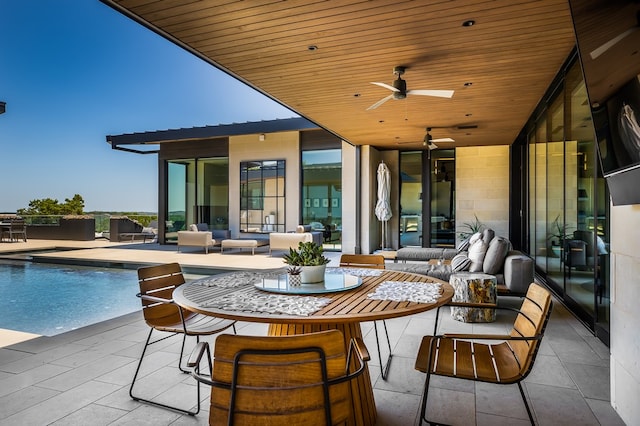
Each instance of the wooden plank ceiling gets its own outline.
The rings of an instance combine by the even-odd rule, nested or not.
[[[429,1],[349,0],[330,1],[318,0],[256,0],[234,1],[212,0],[101,0],[190,50],[199,56],[351,143],[390,149],[421,149],[426,127],[432,127],[432,138],[454,138],[456,146],[511,144],[576,43],[567,0],[520,1],[516,0]],[[392,92],[371,82],[393,83],[395,66],[408,67],[403,77],[409,89],[442,89],[456,91],[451,99],[411,95],[401,100],[391,100],[372,110],[367,108]],[[442,148],[453,147],[453,143],[437,143]],[[471,26],[462,26],[468,19],[476,22]]]

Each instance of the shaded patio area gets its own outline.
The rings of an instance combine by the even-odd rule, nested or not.
[[[130,314],[52,337],[40,337],[0,348],[0,424],[94,424],[152,424],[156,425],[207,424],[208,390],[202,395],[204,411],[193,417],[132,401],[127,392],[148,331],[140,312]],[[532,373],[524,383],[535,417],[540,425],[623,425],[609,403],[609,350],[562,306],[557,302]],[[388,320],[394,355],[387,381],[381,380],[372,323],[362,324],[366,343],[372,352],[370,369],[378,413],[378,425],[417,425],[424,375],[412,368],[422,335],[431,333],[436,312],[431,311],[413,316]],[[435,419],[457,425],[528,425],[527,415],[515,385],[499,386],[437,378],[432,381],[429,406]],[[63,244],[79,249],[55,253],[41,253],[36,256],[64,258],[68,261],[125,264],[127,268],[138,264],[177,261],[198,273],[207,268],[219,269],[244,267],[265,268],[281,266],[281,258],[249,253],[229,254],[195,252],[177,253],[175,247],[152,244],[131,244],[99,242],[90,243],[67,242]],[[174,337],[152,346],[143,366],[139,390],[160,400],[184,405],[195,404],[195,380],[177,370],[176,362],[180,349],[180,337]],[[440,326],[442,330],[464,332],[504,333],[514,319],[509,314],[499,314],[496,322],[489,324],[467,324],[453,321],[445,308]],[[266,334],[267,326],[263,324],[239,323],[238,332],[244,334]],[[521,304],[518,298],[503,298],[499,303],[514,306]],[[33,240],[31,250],[45,247],[47,242]],[[340,253],[326,253],[332,260],[331,266],[336,266]],[[0,244],[0,253],[8,249]]]

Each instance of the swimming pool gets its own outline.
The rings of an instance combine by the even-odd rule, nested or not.
[[[27,262],[0,263],[0,328],[15,330],[50,336],[127,314],[141,309],[140,300],[135,296],[139,291],[136,270],[76,266],[68,265],[52,265]]]

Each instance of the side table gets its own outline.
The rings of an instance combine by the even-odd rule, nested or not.
[[[496,277],[488,274],[472,272],[459,272],[451,275],[449,281],[454,289],[454,295],[451,302],[492,303],[496,304],[497,282]],[[496,310],[487,308],[473,308],[451,307],[451,315],[453,319],[464,322],[493,322],[496,318]]]

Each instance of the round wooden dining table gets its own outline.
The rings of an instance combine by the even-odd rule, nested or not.
[[[177,304],[188,310],[217,317],[252,322],[269,323],[269,335],[291,335],[333,329],[341,329],[347,346],[352,338],[362,337],[361,322],[382,320],[411,315],[430,310],[447,303],[451,300],[454,292],[449,283],[428,276],[399,271],[383,270],[369,270],[374,272],[360,272],[358,285],[346,290],[313,294],[289,293],[285,290],[273,292],[260,289],[260,273],[246,271],[228,274],[223,282],[216,284],[216,276],[201,280],[192,281],[182,285],[174,290],[173,297]],[[353,418],[349,424],[360,425],[375,425],[377,415],[369,370],[365,369],[364,373],[351,382]],[[438,290],[432,302],[426,303],[371,297],[384,284],[400,283],[411,287],[415,283],[433,283]],[[310,302],[321,301],[321,307],[311,312],[293,314],[260,308],[261,296],[288,297],[286,303],[301,301]],[[349,269],[335,268],[334,273],[350,274]],[[283,270],[267,272],[267,276],[275,274],[284,274]]]

